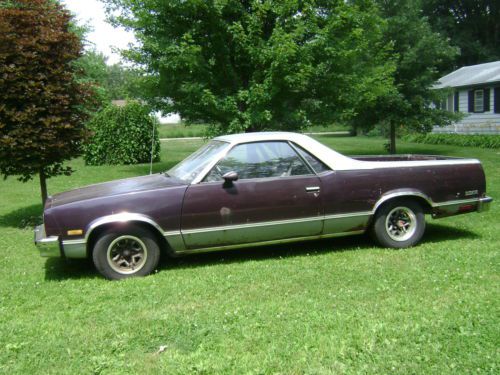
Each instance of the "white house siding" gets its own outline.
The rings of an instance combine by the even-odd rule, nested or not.
[[[473,88],[469,88],[459,89],[459,111],[465,115],[463,119],[449,126],[439,127],[433,127],[433,133],[447,133],[470,134],[500,134],[500,113],[494,113],[494,86],[484,86],[484,88],[489,88],[490,102],[490,109],[488,112],[480,113],[468,113],[468,91]],[[447,108],[450,110],[453,108]]]

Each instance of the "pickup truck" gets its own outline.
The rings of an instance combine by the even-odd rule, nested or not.
[[[425,155],[369,156],[346,157],[303,134],[282,132],[265,132],[222,136],[209,141],[199,150],[166,172],[93,185],[49,197],[44,207],[44,224],[35,229],[35,242],[42,256],[61,256],[69,258],[91,258],[100,273],[110,279],[147,275],[155,269],[162,251],[171,256],[177,256],[213,251],[358,234],[370,232],[379,244],[386,247],[404,248],[416,245],[424,234],[426,213],[435,219],[449,216],[487,210],[492,199],[486,195],[485,175],[479,160]]]

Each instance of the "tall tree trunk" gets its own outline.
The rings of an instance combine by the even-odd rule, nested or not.
[[[390,154],[395,154],[396,152],[396,127],[394,122],[391,122],[390,125],[390,146],[389,150]]]
[[[44,171],[42,170],[44,169],[40,169],[39,176],[40,180],[40,184],[42,201],[42,206],[43,208],[47,199],[47,193],[46,176]]]

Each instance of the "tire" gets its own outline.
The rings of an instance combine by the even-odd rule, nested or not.
[[[418,202],[407,199],[398,199],[400,200],[389,201],[377,210],[372,228],[372,234],[378,243],[384,247],[395,248],[405,248],[415,246],[421,239],[425,230],[425,217],[422,206]]]
[[[98,239],[94,247],[92,256],[93,262],[98,272],[108,279],[113,280],[117,280],[132,277],[149,275],[157,267],[160,256],[160,249],[154,234],[149,230],[136,226],[129,226],[124,228],[112,228],[104,232]]]

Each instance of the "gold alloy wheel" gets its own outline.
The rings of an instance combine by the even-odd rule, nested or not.
[[[143,241],[137,237],[129,235],[122,235],[113,240],[108,247],[107,252],[107,260],[110,267],[118,273],[126,275],[135,273],[142,269],[146,263],[148,253],[147,248]]]

